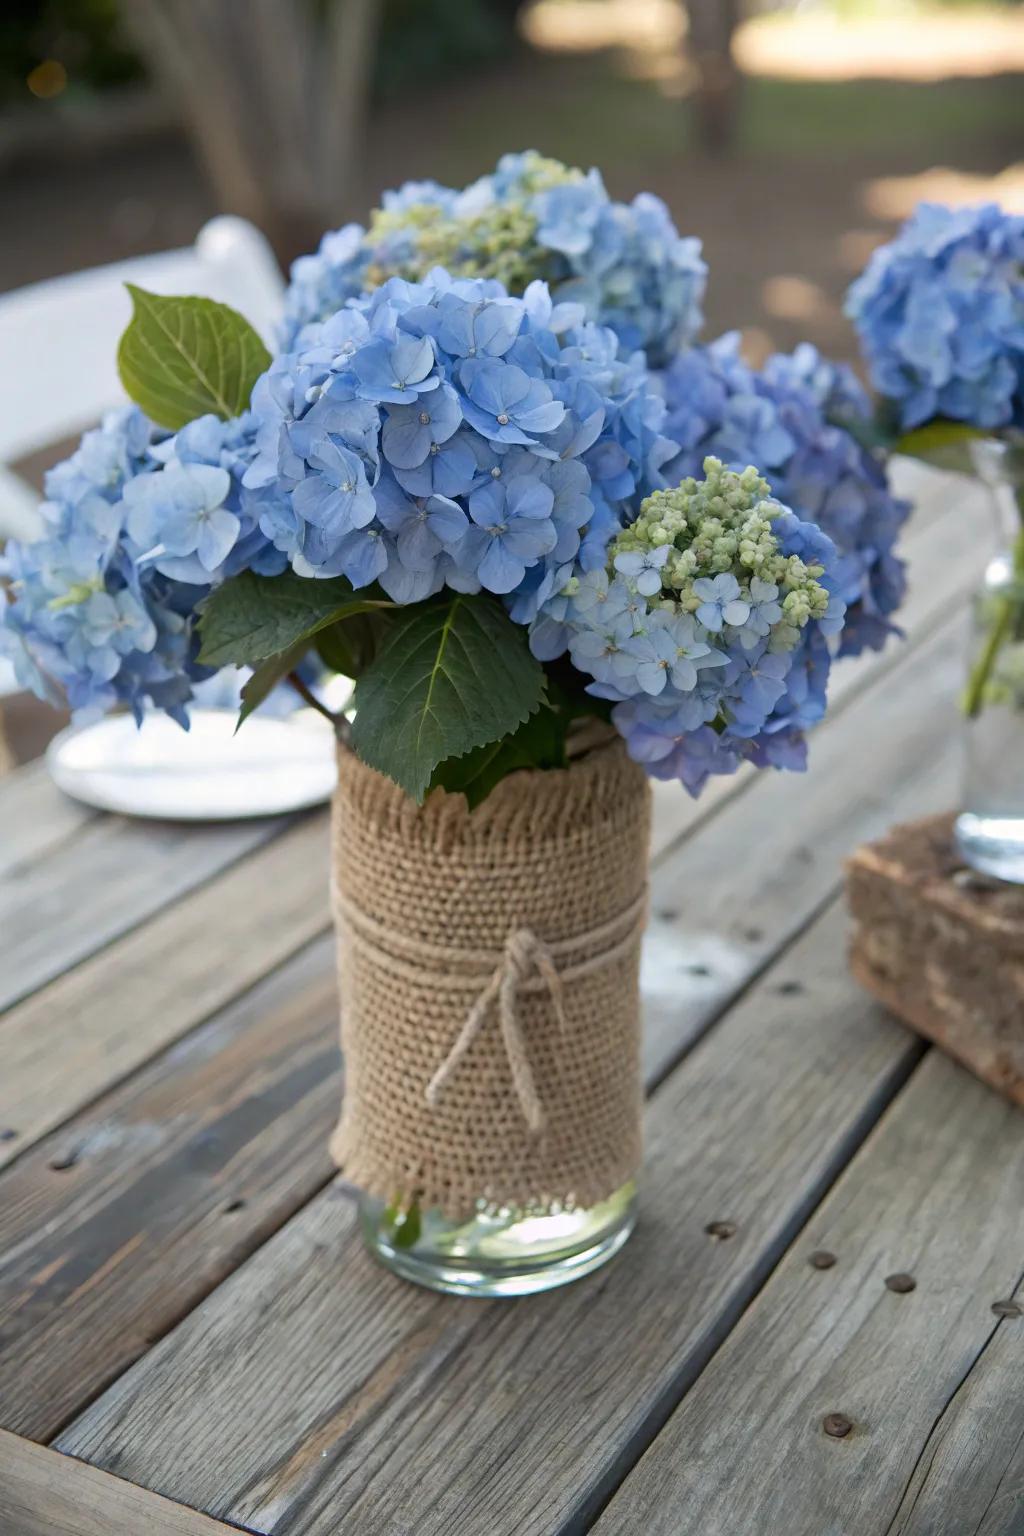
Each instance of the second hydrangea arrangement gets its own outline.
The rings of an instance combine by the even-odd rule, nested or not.
[[[1024,727],[1024,218],[989,204],[959,210],[923,203],[891,242],[878,249],[848,295],[848,312],[856,325],[873,384],[879,393],[878,428],[895,447],[977,475],[988,487],[997,516],[999,547],[976,597],[971,651],[962,703],[968,725],[963,810],[957,822],[957,840],[966,859],[986,874],[1024,883],[1024,793],[1019,766]]]

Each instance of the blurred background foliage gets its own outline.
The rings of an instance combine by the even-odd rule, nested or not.
[[[834,355],[852,356],[852,338],[840,312],[843,290],[869,254],[922,196],[962,202],[991,197],[1024,209],[1024,12],[1016,0],[502,0],[215,0],[6,0],[0,11],[0,192],[7,217],[0,252],[0,289],[75,267],[190,241],[205,218],[227,206],[247,214],[266,228],[285,263],[327,227],[364,216],[386,187],[424,175],[461,185],[492,166],[502,150],[532,146],[583,166],[598,164],[618,197],[647,187],[667,199],[682,232],[702,236],[711,265],[709,333],[741,327],[750,356],[809,337]],[[348,155],[311,170],[301,203],[285,206],[288,177],[255,176],[270,187],[268,207],[252,207],[206,152],[207,128],[139,20],[161,14],[165,22],[234,15],[239,28],[275,10],[290,26],[313,17],[308,50],[315,53],[332,17],[363,16],[357,77],[367,102],[340,130],[352,138]],[[254,97],[253,117],[273,116],[274,50],[265,46],[266,78],[246,91],[254,66],[244,47],[230,49],[230,27],[217,36],[219,68],[232,101]],[[282,128],[258,123],[236,149],[261,171]],[[322,112],[314,100],[305,129],[314,139]]]
[[[100,91],[142,80],[146,73],[144,62],[124,30],[117,0],[5,0],[0,14],[0,106],[23,98],[30,75],[46,60],[58,61],[66,70],[67,89],[80,93]],[[516,0],[384,0],[374,68],[375,94],[383,101],[414,85],[425,73],[434,78],[498,58],[515,38]]]

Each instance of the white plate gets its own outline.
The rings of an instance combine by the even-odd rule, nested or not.
[[[235,736],[235,714],[231,711],[196,708],[191,711],[191,728],[187,733],[162,714],[147,716],[139,730],[130,716],[109,717],[89,726],[66,729],[53,739],[47,751],[47,765],[56,785],[70,796],[92,806],[128,815],[182,821],[233,820],[292,812],[327,801],[336,783],[335,741],[331,725],[312,710],[301,710],[283,718],[252,716]]]

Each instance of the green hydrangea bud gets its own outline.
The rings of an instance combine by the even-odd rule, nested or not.
[[[411,234],[414,253],[408,260],[389,266],[381,262],[370,264],[366,273],[368,285],[376,287],[394,275],[412,281],[421,281],[434,266],[444,266],[453,276],[497,278],[511,292],[522,292],[534,279],[553,280],[557,272],[558,253],[542,249],[536,242],[538,223],[525,202],[539,192],[584,179],[583,172],[537,154],[528,155],[521,181],[523,199],[503,201],[470,215],[455,218],[433,203],[411,204],[395,210],[374,210],[369,222],[369,237],[381,239],[397,231]]]
[[[772,634],[773,649],[789,649],[797,643],[801,628],[814,618],[823,617],[828,605],[828,593],[819,581],[824,569],[819,565],[807,565],[797,556],[783,556],[773,525],[782,509],[771,497],[769,484],[752,465],[738,473],[726,469],[720,460],[709,456],[704,462],[704,481],[689,477],[673,488],[655,491],[642,502],[637,520],[617,536],[609,546],[609,572],[617,555],[628,552],[647,553],[670,545],[661,573],[661,592],[650,600],[652,606],[668,606],[690,614],[702,605],[692,586],[701,577],[732,573],[746,596],[753,578],[777,585],[784,616]]]

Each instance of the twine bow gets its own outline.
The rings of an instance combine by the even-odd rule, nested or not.
[[[519,988],[528,980],[531,967],[547,985],[559,1027],[565,1028],[562,981],[549,949],[530,929],[522,928],[508,934],[501,961],[471,1009],[449,1053],[428,1084],[425,1097],[432,1109],[486,1022],[491,1005],[497,1000],[500,1026],[514,1086],[527,1125],[534,1134],[543,1129],[544,1117],[518,1017],[517,996]]]
[[[565,1030],[564,984],[595,973],[634,951],[646,913],[646,890],[623,911],[597,927],[571,939],[544,943],[528,927],[511,930],[501,951],[460,949],[453,946],[437,946],[402,934],[370,917],[335,888],[333,893],[336,915],[343,921],[350,942],[371,952],[376,965],[421,986],[477,991],[477,995],[448,1054],[427,1085],[424,1097],[433,1109],[487,1021],[491,1008],[497,1003],[499,1023],[516,1095],[530,1132],[537,1134],[544,1126],[544,1115],[519,1018],[518,999],[521,992],[547,989],[560,1030]],[[482,977],[434,968],[446,961],[492,967]]]

